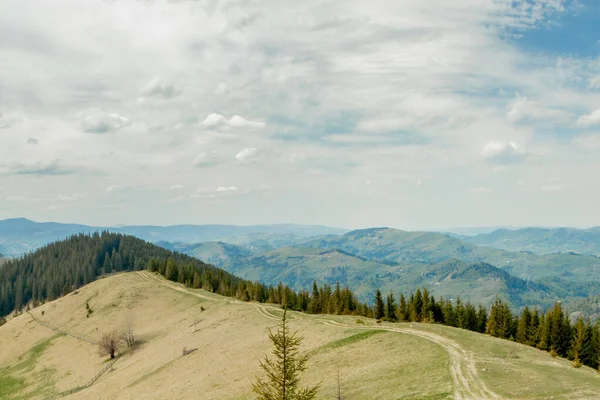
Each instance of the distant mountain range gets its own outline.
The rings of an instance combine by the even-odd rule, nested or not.
[[[600,292],[600,275],[599,228],[583,230],[563,228],[550,229],[534,228],[512,230],[502,229],[494,232],[472,236],[431,232],[410,232],[386,228],[373,228],[350,231],[322,226],[283,225],[233,226],[228,225],[135,226],[107,228],[51,223],[37,223],[24,219],[0,220],[0,252],[14,256],[75,233],[105,230],[133,235],[169,249],[190,255],[244,278],[270,284],[285,283],[297,289],[310,287],[313,281],[346,284],[363,300],[370,301],[376,288],[412,292],[417,287],[427,287],[435,296],[458,297],[478,303],[489,304],[498,295],[516,307],[527,305],[548,306],[558,299],[565,301],[575,298],[583,298]]]
[[[151,242],[157,242],[161,241],[195,243],[241,236],[249,234],[264,234],[291,235],[295,237],[309,237],[319,235],[346,233],[347,230],[322,226],[286,224],[244,226],[224,225],[196,225],[150,226],[99,227],[75,224],[66,224],[50,222],[39,223],[23,218],[0,220],[0,254],[15,257],[36,249],[48,243],[79,233],[91,233],[104,230],[132,235]]]
[[[542,254],[564,252],[575,252],[585,254],[600,255],[600,226],[588,229],[560,228],[526,228],[514,230],[502,229],[489,233],[479,234],[475,236],[459,236],[463,240],[476,245],[486,246],[513,251],[530,251],[538,254]]]
[[[600,257],[568,253],[540,255],[529,252],[515,252],[474,245],[448,235],[429,232],[407,232],[383,227],[352,231],[342,235],[330,235],[308,238],[287,237],[278,241],[276,235],[253,235],[216,242],[206,242],[195,245],[183,244],[160,244],[193,256],[245,278],[275,284],[281,281],[299,289],[310,286],[312,281],[347,284],[361,299],[368,300],[376,289],[412,291],[417,287],[427,287],[433,294],[453,298],[460,297],[474,302],[489,303],[498,295],[517,307],[526,304],[550,305],[558,298],[583,297],[600,290]]]

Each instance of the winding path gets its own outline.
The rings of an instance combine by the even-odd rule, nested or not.
[[[448,338],[431,332],[410,328],[402,328],[385,325],[373,326],[359,326],[342,323],[322,316],[311,319],[326,325],[346,328],[370,330],[375,329],[417,336],[430,341],[446,349],[450,358],[450,371],[454,385],[454,400],[507,400],[490,390],[478,375],[476,365],[472,355],[457,343]],[[138,271],[139,275],[146,280],[165,286],[173,290],[209,300],[215,300],[215,298],[192,291],[182,286],[170,283],[147,271]],[[277,308],[257,303],[248,303],[233,299],[227,301],[234,303],[252,304],[260,314],[267,318],[279,321],[281,318],[270,313]]]

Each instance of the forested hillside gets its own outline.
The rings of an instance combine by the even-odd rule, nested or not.
[[[80,234],[63,241],[50,244],[21,258],[7,262],[0,270],[0,315],[7,315],[14,309],[19,310],[30,301],[35,304],[54,299],[94,280],[100,275],[114,272],[145,269],[151,259],[169,260],[177,267],[194,268],[202,273],[202,278],[228,282],[229,287],[237,285],[241,280],[230,274],[185,255],[169,251],[133,237],[104,232],[90,235]],[[228,290],[223,290],[223,294],[229,294]]]

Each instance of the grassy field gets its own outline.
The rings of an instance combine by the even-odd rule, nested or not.
[[[278,323],[282,311],[274,307],[220,297],[201,290],[190,290],[146,272],[115,275],[97,281],[68,296],[35,309],[30,313],[40,320],[60,328],[62,334],[38,323],[27,312],[0,327],[0,399],[55,398],[75,388],[82,388],[106,366],[107,357],[99,355],[97,347],[82,339],[98,340],[104,332],[131,324],[142,342],[138,347],[128,351],[92,385],[67,396],[71,399],[167,399],[252,399],[251,384],[260,372],[258,362],[270,349],[267,331]],[[315,316],[292,312],[289,325],[304,337],[303,350],[310,353],[309,369],[305,377],[306,383],[323,382],[318,399],[333,398],[338,391],[338,376],[344,399],[583,399],[600,398],[600,376],[589,369],[573,369],[567,361],[554,359],[546,353],[524,346],[453,328],[422,324],[377,324],[370,319],[341,316]],[[197,350],[186,356],[181,355],[184,347]],[[88,318],[85,306],[87,301],[93,311]]]

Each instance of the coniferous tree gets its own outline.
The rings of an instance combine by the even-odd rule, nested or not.
[[[547,315],[541,315],[538,328],[538,341],[536,346],[538,349],[550,351],[550,328]]]
[[[177,281],[177,276],[178,270],[177,272],[177,267],[172,259],[169,258],[166,263],[166,270],[165,275],[166,279],[173,281]]]
[[[377,320],[382,319],[385,315],[385,307],[382,295],[379,289],[376,292],[375,298],[374,317],[374,318],[379,319]]]
[[[518,321],[516,335],[516,341],[520,343],[528,343],[529,339],[530,328],[531,322],[531,313],[528,307],[526,306],[523,311]]]
[[[497,297],[490,309],[490,313],[486,329],[486,333],[496,337],[508,339],[512,336],[512,314],[508,306]]]
[[[450,301],[446,299],[443,303],[443,307],[442,309],[444,321],[446,325],[450,326],[457,327],[457,320],[456,311],[454,307]]]
[[[430,302],[430,295],[427,289],[425,287],[422,292],[422,301],[421,314],[420,316],[422,321],[430,322],[434,322],[433,319],[432,310]]]
[[[265,372],[266,376],[265,380],[258,378],[254,384],[252,389],[258,396],[258,400],[312,400],[317,394],[320,384],[310,387],[300,388],[300,374],[307,369],[308,355],[300,356],[299,348],[303,338],[297,335],[297,332],[290,332],[287,323],[286,316],[287,310],[284,310],[282,321],[279,325],[276,332],[269,331],[269,338],[273,345],[273,358],[265,357],[264,361],[259,362],[261,369]]]
[[[535,347],[539,340],[539,325],[540,323],[539,312],[536,306],[531,314],[529,325],[527,328],[527,340],[526,344]]]
[[[309,305],[309,312],[310,312],[314,314],[318,314],[321,312],[320,305],[320,300],[319,289],[316,281],[317,280],[313,281],[313,286],[311,298]]]
[[[587,328],[585,323],[581,315],[577,320],[573,328],[573,336],[571,346],[569,353],[570,358],[574,360],[576,364],[581,364],[581,357],[583,352],[586,335]]]
[[[423,303],[423,297],[420,288],[417,288],[414,296],[411,302],[411,320],[417,322],[421,322],[423,317],[422,313]]]
[[[409,321],[409,312],[407,303],[404,294],[400,294],[400,300],[397,313],[398,320],[402,322],[407,321]]]
[[[488,314],[485,308],[481,305],[479,305],[477,315],[477,327],[476,331],[481,333],[485,333],[487,325],[488,318]]]
[[[477,312],[474,306],[470,302],[466,302],[464,309],[464,327],[462,328],[473,331],[477,331]]]
[[[387,297],[386,301],[385,312],[385,318],[391,321],[395,321],[397,320],[396,315],[396,311],[397,307],[396,303],[395,298],[392,292],[390,292]]]

